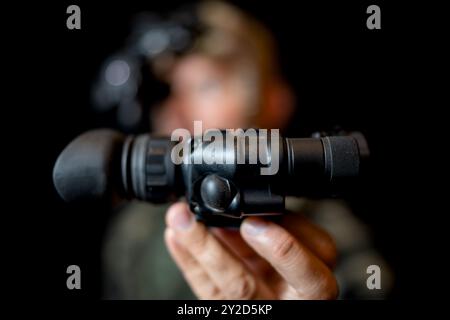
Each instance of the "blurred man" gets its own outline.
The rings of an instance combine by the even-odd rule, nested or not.
[[[164,219],[162,213],[166,208],[136,202],[123,208],[110,228],[105,250],[107,298],[190,298],[192,291],[197,298],[206,299],[336,299],[339,292],[337,281],[333,271],[337,257],[336,244],[329,234],[306,218],[305,213],[321,208],[304,201],[293,201],[292,209],[299,213],[286,215],[279,224],[255,217],[245,219],[239,230],[208,228],[195,220],[186,203],[180,202],[170,206]],[[279,72],[273,39],[263,26],[234,7],[220,2],[207,2],[198,6],[196,14],[203,28],[190,50],[182,55],[162,54],[152,59],[152,73],[170,85],[170,95],[162,102],[152,107],[150,117],[155,133],[169,135],[176,128],[186,128],[192,131],[194,121],[202,121],[203,129],[216,128],[285,128],[294,110],[294,96]],[[350,215],[344,206],[335,203],[327,207],[342,213],[341,217]],[[163,247],[162,238],[182,275],[174,267]]]

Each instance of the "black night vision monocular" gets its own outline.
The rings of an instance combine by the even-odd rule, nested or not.
[[[268,135],[263,137],[258,133],[254,136],[246,135],[233,137],[232,143],[224,140],[211,148],[211,142],[198,137],[186,139],[182,142],[172,141],[170,137],[160,137],[147,134],[135,136],[126,136],[114,130],[99,129],[82,134],[72,141],[62,152],[56,162],[53,173],[54,185],[60,196],[67,202],[99,199],[115,194],[127,199],[135,198],[154,203],[166,203],[184,196],[197,218],[209,225],[221,226],[236,225],[244,216],[279,214],[285,211],[285,196],[326,197],[337,195],[355,184],[369,153],[364,137],[360,134],[341,136],[324,136],[313,138],[285,138]],[[253,160],[251,155],[257,155],[258,161]],[[174,159],[174,155],[181,156],[179,160]]]

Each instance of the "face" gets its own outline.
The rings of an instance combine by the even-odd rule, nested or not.
[[[170,76],[171,88],[171,94],[167,101],[160,106],[152,117],[153,121],[153,126],[158,133],[169,134],[176,128],[185,128],[193,132],[193,121],[202,121],[203,129],[216,128],[222,129],[231,128],[245,128],[250,126],[248,114],[250,108],[248,94],[250,88],[235,73],[210,59],[199,55],[191,55],[178,62]]]

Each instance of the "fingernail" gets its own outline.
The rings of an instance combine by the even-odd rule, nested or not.
[[[178,208],[174,209],[169,212],[169,216],[168,223],[171,228],[178,230],[185,230],[189,228],[192,224],[193,220],[193,216],[191,213],[184,209],[178,207]]]
[[[242,226],[243,232],[251,236],[256,236],[262,233],[266,230],[268,225],[264,220],[260,219],[255,219],[249,218],[244,221]]]

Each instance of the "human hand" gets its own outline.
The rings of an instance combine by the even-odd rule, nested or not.
[[[165,233],[165,240],[170,253],[193,291],[201,299],[335,299],[338,294],[337,282],[331,270],[336,260],[336,251],[334,243],[327,233],[300,215],[285,215],[280,225],[267,221],[259,217],[249,217],[244,220],[239,230],[232,230],[217,228],[208,229],[204,224],[196,221],[187,204],[180,202],[170,206],[166,216],[167,227]]]

